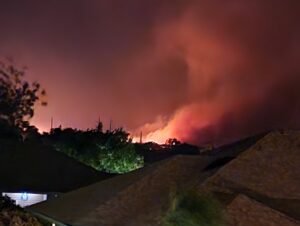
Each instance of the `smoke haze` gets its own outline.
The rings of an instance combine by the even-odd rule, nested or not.
[[[300,128],[300,70],[299,66],[300,52],[300,31],[299,26],[300,4],[298,0],[281,1],[277,0],[226,0],[194,0],[160,1],[156,0],[140,1],[136,0],[124,1],[119,0],[61,1],[42,2],[33,0],[23,1],[7,1],[1,0],[0,19],[1,34],[0,39],[0,55],[12,56],[17,62],[29,66],[28,77],[32,80],[37,80],[47,89],[49,106],[45,108],[37,107],[32,123],[44,130],[48,129],[52,115],[56,125],[85,128],[94,126],[99,116],[106,124],[112,118],[114,126],[123,126],[136,136],[142,130],[148,140],[163,142],[170,137],[176,137],[180,140],[197,144],[213,143],[219,144],[263,131],[278,128]]]

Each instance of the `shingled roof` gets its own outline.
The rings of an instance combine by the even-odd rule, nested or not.
[[[234,160],[229,163],[220,170],[212,177],[207,180],[202,186],[215,186],[220,189],[227,186],[226,181],[235,183],[240,186],[274,198],[279,198],[300,199],[300,174],[298,173],[300,169],[300,132],[290,131],[292,132],[280,132],[278,131],[270,133],[260,140],[254,145],[246,151],[241,154]]]
[[[101,225],[119,226],[121,221],[123,225],[157,225],[157,218],[168,204],[171,192],[175,189],[183,189],[197,184],[200,177],[201,170],[213,160],[209,157],[208,158],[197,156],[182,156],[178,155],[166,160],[162,160],[144,168],[127,174],[118,176],[68,193],[57,198],[46,202],[31,206],[28,210],[43,214],[61,222],[72,225],[98,226]],[[203,180],[207,175],[203,175]]]
[[[271,208],[244,195],[239,195],[226,207],[226,213],[228,224],[230,226],[237,226],[241,225],[246,226],[276,226],[299,226],[300,222],[282,213]]]
[[[159,219],[166,209],[172,189],[179,189],[191,187],[198,187],[200,191],[208,191],[214,193],[217,198],[223,202],[231,226],[241,225],[233,222],[246,220],[250,217],[257,217],[268,224],[260,224],[266,226],[299,225],[300,215],[300,175],[298,174],[300,165],[300,132],[284,132],[276,131],[263,136],[253,145],[246,150],[237,149],[232,152],[228,148],[228,153],[215,154],[208,156],[178,156],[155,163],[140,170],[124,175],[115,177],[71,192],[52,200],[32,206],[29,210],[40,213],[65,223],[73,225],[97,226],[105,225],[116,226],[120,224],[134,226],[140,225],[151,226],[158,225]],[[239,218],[230,217],[230,213],[239,213]],[[245,215],[239,205],[244,205]]]
[[[213,192],[219,195],[236,197],[241,194],[248,196],[252,199],[264,204],[270,208],[297,220],[300,221],[300,174],[297,172],[300,172],[300,132],[296,131],[275,131],[267,135],[246,151],[241,154],[235,159],[223,167],[215,174],[199,186],[199,190]],[[273,225],[286,225],[282,224],[273,222]]]

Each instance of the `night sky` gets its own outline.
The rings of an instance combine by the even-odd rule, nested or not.
[[[41,130],[49,130],[51,117],[54,117],[54,126],[72,127],[84,129],[94,127],[100,116],[107,129],[109,120],[113,119],[113,126],[123,126],[135,135],[142,130],[148,139],[162,142],[169,137],[176,137],[184,141],[200,144],[213,142],[218,144],[266,130],[277,128],[300,128],[300,0],[134,0],[54,0],[50,1],[32,0],[0,0],[0,57],[12,57],[16,64],[28,66],[27,79],[39,81],[48,93],[47,99],[49,103],[47,107],[36,107],[36,114],[31,122]]]

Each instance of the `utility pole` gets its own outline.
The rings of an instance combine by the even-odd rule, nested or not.
[[[140,142],[142,145],[143,142],[143,138],[142,140],[143,136],[142,131],[140,133]]]
[[[51,117],[50,129],[50,133],[53,129],[53,117]]]
[[[112,119],[110,119],[110,124],[109,129],[110,133],[112,130]]]
[[[102,133],[103,129],[103,123],[101,122],[101,118],[100,115],[96,126],[96,128],[97,132]]]

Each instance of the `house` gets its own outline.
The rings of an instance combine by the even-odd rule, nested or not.
[[[110,177],[108,174],[101,173],[69,157],[62,153],[55,151],[51,147],[40,144],[28,143],[20,143],[6,142],[2,141],[0,149],[0,192],[2,195],[6,195],[15,200],[16,204],[24,207],[53,198],[57,197],[61,194],[93,183]]]

